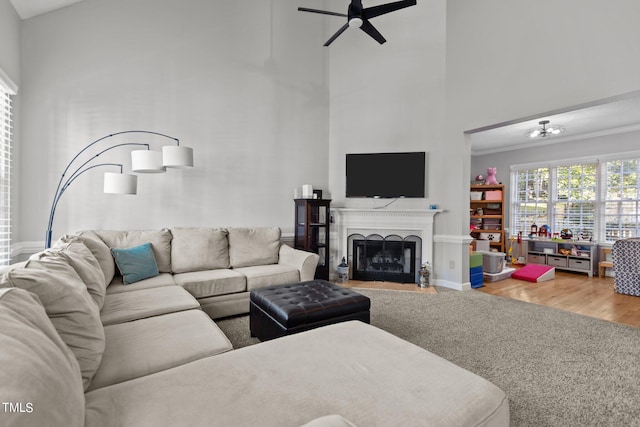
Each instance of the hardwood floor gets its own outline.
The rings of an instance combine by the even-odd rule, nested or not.
[[[483,287],[471,291],[477,291],[542,305],[618,323],[640,328],[640,297],[618,294],[614,290],[614,279],[609,277],[603,278],[594,277],[590,278],[585,274],[560,271],[556,270],[555,279],[546,282],[534,283],[513,279],[507,279],[495,282],[485,282]],[[385,282],[366,282],[350,281],[341,285],[355,288],[388,289],[430,293],[437,293],[435,288],[421,289],[414,285]]]
[[[414,284],[404,284],[392,282],[376,281],[364,281],[350,280],[347,282],[337,283],[343,287],[354,288],[375,289],[392,290],[433,294],[437,294],[436,288],[432,286],[425,288],[421,288]]]
[[[484,287],[477,289],[478,291],[547,306],[640,328],[640,297],[619,294],[614,291],[614,279],[610,277],[600,278],[596,277],[590,278],[585,274],[560,271],[556,270],[554,280],[538,283],[532,283],[514,279],[507,279],[495,282],[485,282]]]

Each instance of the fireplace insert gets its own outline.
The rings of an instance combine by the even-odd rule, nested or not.
[[[405,283],[417,283],[417,265],[420,258],[416,252],[420,246],[414,235],[412,239],[402,239],[397,236],[383,238],[379,236],[369,237],[361,239],[352,239],[353,249],[353,269],[352,278],[356,280],[373,281],[371,280]]]

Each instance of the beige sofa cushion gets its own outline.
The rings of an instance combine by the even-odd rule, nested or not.
[[[0,289],[0,402],[21,403],[26,413],[10,412],[0,407],[0,424],[4,426],[36,426],[71,427],[84,425],[84,397],[82,379],[79,366],[73,354],[62,340],[35,295],[24,290],[15,288]]]
[[[313,419],[333,413],[339,414],[357,426],[408,426],[431,425],[464,426],[509,426],[509,402],[504,392],[488,381],[438,356],[368,324],[352,320],[292,335],[210,357],[134,380],[86,393],[86,427],[103,426],[116,418],[121,426],[187,425],[191,427],[208,426],[300,426]]]
[[[230,265],[234,268],[272,264],[278,263],[278,258],[280,243],[281,232],[278,227],[265,228],[229,228],[228,230]]]
[[[215,323],[202,310],[188,310],[181,312],[173,313],[105,327],[106,347],[102,363],[93,380],[90,389],[94,389],[151,374],[196,360],[228,351],[232,349],[231,343]]]
[[[63,236],[54,245],[54,247],[75,241],[79,241],[85,244],[92,253],[99,263],[105,278],[105,286],[109,285],[115,274],[115,264],[109,248],[100,238],[99,236],[92,231],[81,231],[76,234]]]
[[[169,230],[148,230],[126,231],[100,230],[95,232],[104,242],[110,248],[129,248],[146,243],[151,243],[155,259],[157,263],[159,272],[164,273],[171,273],[171,244],[172,236]]]
[[[282,285],[300,282],[300,273],[298,269],[290,266],[278,264],[274,264],[270,265],[264,265],[238,268],[238,269],[233,270],[246,276],[247,288],[248,292],[254,289],[277,285]]]
[[[336,414],[328,415],[323,417],[317,418],[305,424],[301,427],[356,427],[356,426],[341,416]]]
[[[74,354],[80,366],[85,390],[88,387],[101,361],[105,344],[104,331],[100,320],[99,309],[89,294],[85,285],[73,268],[59,258],[55,257],[44,257],[39,260],[29,260],[25,268],[12,270],[4,275],[8,285],[30,291],[38,296],[46,312],[62,339]]]
[[[178,227],[170,229],[173,236],[171,251],[172,263],[172,268],[174,273],[181,273],[208,270],[229,268],[229,257],[227,231],[222,229],[202,228],[183,228]]]
[[[196,299],[185,290],[177,286],[165,286],[156,288],[136,290],[136,291],[107,294],[105,298],[105,303],[100,314],[102,322],[105,326],[115,324],[186,310],[195,309],[199,309],[199,305]]]
[[[112,281],[107,288],[106,292],[109,294],[147,289],[166,286],[177,286],[172,274],[168,273],[160,273],[159,275],[151,278],[141,280],[131,284],[125,285],[122,276],[118,275],[114,277]]]
[[[67,243],[57,244],[54,248],[39,253],[32,256],[31,259],[40,259],[58,257],[65,261],[74,269],[88,289],[89,293],[100,310],[104,303],[104,299],[106,292],[105,278],[99,263],[95,257],[85,244],[78,240]]]
[[[217,270],[200,271],[187,273],[182,273],[174,275],[174,280],[196,298],[201,298],[247,291],[247,284],[246,277],[242,274],[234,270],[228,269],[219,269]]]

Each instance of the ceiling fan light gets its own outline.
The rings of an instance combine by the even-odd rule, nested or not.
[[[532,131],[531,131],[529,135],[530,138],[534,138],[540,135],[541,131],[537,129]]]
[[[363,25],[363,21],[361,18],[357,17],[350,19],[348,23],[349,23],[349,26],[353,28],[359,28]]]

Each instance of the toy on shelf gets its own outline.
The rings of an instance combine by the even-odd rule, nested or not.
[[[496,168],[494,167],[492,168],[487,168],[487,175],[484,182],[486,185],[490,185],[494,184],[497,185],[499,184],[496,178]]]

